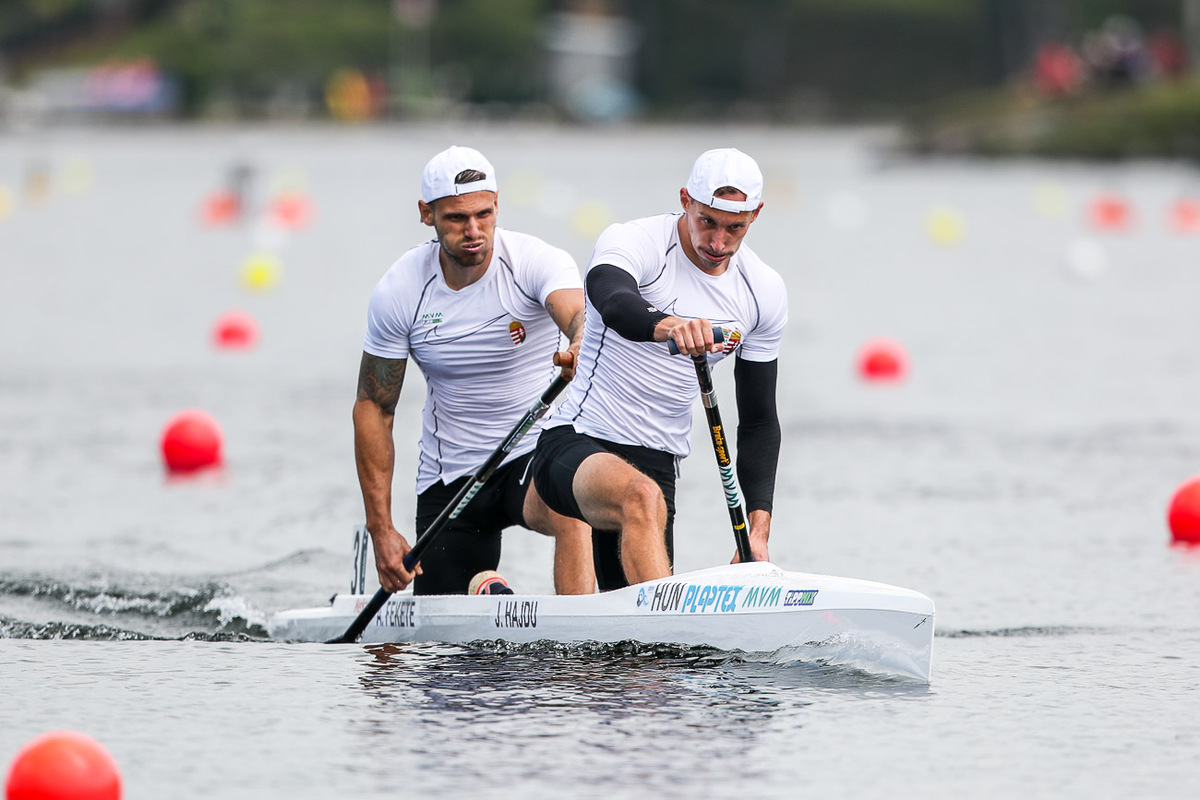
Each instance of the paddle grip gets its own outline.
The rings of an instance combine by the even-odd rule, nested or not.
[[[713,326],[712,328],[714,343],[722,343],[725,338],[725,333],[723,328],[719,326]],[[669,339],[667,343],[669,353],[672,355],[678,355],[680,352],[676,344],[673,339]]]

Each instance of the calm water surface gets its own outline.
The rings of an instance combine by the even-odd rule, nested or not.
[[[1200,552],[1170,547],[1163,517],[1174,488],[1200,470],[1200,237],[1172,232],[1166,212],[1179,195],[1200,195],[1200,175],[1178,164],[915,162],[889,156],[877,131],[572,130],[442,128],[7,132],[0,141],[0,482],[0,762],[44,730],[74,728],[100,739],[120,762],[129,798],[656,797],[1195,797],[1200,790]],[[417,174],[427,157],[452,142],[480,147],[501,170],[501,225],[538,234],[585,261],[603,223],[672,209],[693,157],[708,147],[736,145],[757,157],[768,175],[767,206],[747,241],[788,279],[792,318],[781,359],[782,460],[772,543],[773,561],[788,569],[864,577],[928,593],[939,609],[931,685],[818,663],[774,663],[726,653],[649,647],[327,646],[268,642],[265,624],[275,610],[322,604],[347,582],[353,527],[361,518],[349,425],[367,294],[394,258],[427,235],[415,212]],[[715,468],[701,431],[680,483],[678,570],[728,561],[732,548]],[[170,415],[193,406],[212,412],[225,430],[226,468],[190,480],[164,477],[157,440]],[[423,385],[412,370],[398,411],[397,517],[409,515]],[[549,591],[551,550],[543,538],[517,530],[507,536],[502,572],[523,592]],[[868,386],[853,371],[858,347],[878,335],[904,343],[913,368],[900,385]],[[250,168],[246,218],[228,227],[204,227],[198,209],[240,163]],[[246,309],[262,326],[260,346],[240,354],[214,350],[209,333],[219,314]],[[267,222],[267,202],[280,190],[304,191],[314,204],[311,226],[287,231]],[[1127,232],[1090,229],[1086,205],[1100,192],[1120,193],[1135,212]],[[278,284],[254,293],[241,282],[244,260],[259,252],[279,259]],[[730,374],[718,370],[723,415],[734,422]]]

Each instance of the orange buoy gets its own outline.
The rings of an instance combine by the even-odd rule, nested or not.
[[[908,359],[903,347],[895,341],[888,339],[875,339],[866,343],[860,350],[858,360],[859,375],[865,380],[878,382],[897,381],[905,377],[908,367]]]
[[[24,746],[17,755],[10,769],[6,784],[6,800],[121,800],[122,790],[120,771],[114,758],[99,742],[84,734],[72,731],[53,731],[37,737]]]
[[[1171,227],[1177,234],[1195,234],[1200,233],[1200,199],[1185,197],[1177,200],[1172,206],[1170,212]]]
[[[190,409],[177,414],[169,421],[162,434],[161,449],[166,468],[172,473],[185,473],[220,464],[222,460],[223,437],[219,424],[212,416],[202,410]]]
[[[287,192],[276,196],[271,203],[269,213],[271,222],[278,227],[294,230],[302,230],[310,224],[313,214],[312,202],[303,194],[295,192]]]
[[[215,192],[206,198],[201,208],[201,219],[206,226],[213,227],[227,224],[236,220],[241,214],[241,201],[237,193],[226,190]]]
[[[1189,544],[1200,544],[1200,476],[1196,476],[1183,483],[1176,492],[1170,504],[1168,512],[1168,523],[1174,541]]]
[[[252,348],[257,342],[259,334],[258,325],[252,316],[246,312],[234,310],[226,313],[219,318],[213,328],[213,341],[217,348],[227,350],[243,350]]]
[[[1108,193],[1101,193],[1093,199],[1088,208],[1091,223],[1096,229],[1104,231],[1124,231],[1131,227],[1133,220],[1132,210],[1125,199],[1116,194]]]

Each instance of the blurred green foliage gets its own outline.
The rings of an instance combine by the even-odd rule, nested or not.
[[[1130,14],[1147,29],[1179,26],[1180,0],[611,0],[606,5],[632,19],[640,32],[633,82],[650,119],[851,120],[894,116],[916,110],[925,142],[957,139],[933,134],[939,124],[980,151],[1002,152],[1031,146],[1047,153],[1077,149],[1109,153],[1132,142],[1187,150],[1179,121],[1195,125],[1195,90],[1172,87],[1092,95],[1058,103],[1036,100],[1009,86],[1025,67],[1039,36],[1077,41],[1114,13]],[[428,30],[407,27],[395,17],[391,0],[0,0],[0,50],[6,50],[15,71],[52,65],[90,66],[111,59],[150,58],[182,80],[185,116],[210,113],[214,106],[241,117],[264,113],[279,96],[298,98],[309,113],[322,113],[324,84],[337,69],[351,67],[382,78],[396,93],[419,93],[504,111],[548,102],[545,37],[549,15],[578,6],[574,0],[442,0]],[[941,103],[946,97],[967,97],[966,102]]]
[[[909,119],[910,148],[923,152],[960,153],[995,156],[1027,155],[1100,159],[1118,159],[1136,157],[1169,157],[1200,161],[1200,79],[1090,93],[1055,99],[1048,98],[1022,84],[991,92],[963,96]]]
[[[545,93],[540,71],[542,43],[542,22],[550,4],[543,0],[456,0],[442,0],[440,12],[433,26],[431,57],[442,66],[453,65],[465,78],[468,100],[475,102],[497,101],[507,103],[531,102],[540,99]]]

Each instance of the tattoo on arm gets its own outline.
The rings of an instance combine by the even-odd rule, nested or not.
[[[393,415],[399,398],[408,359],[388,359],[375,356],[364,352],[360,366],[357,394],[358,401],[370,401],[376,404],[387,414]]]
[[[545,304],[547,312],[571,342],[579,341],[583,332],[585,316],[585,311],[583,303],[583,292],[579,290],[557,290],[548,297]],[[555,295],[559,295],[565,302],[555,303]],[[576,312],[571,314],[571,308],[579,308]],[[567,313],[572,315],[566,318]]]
[[[564,332],[571,342],[577,341],[583,336],[585,317],[585,312],[582,308],[572,318]]]

